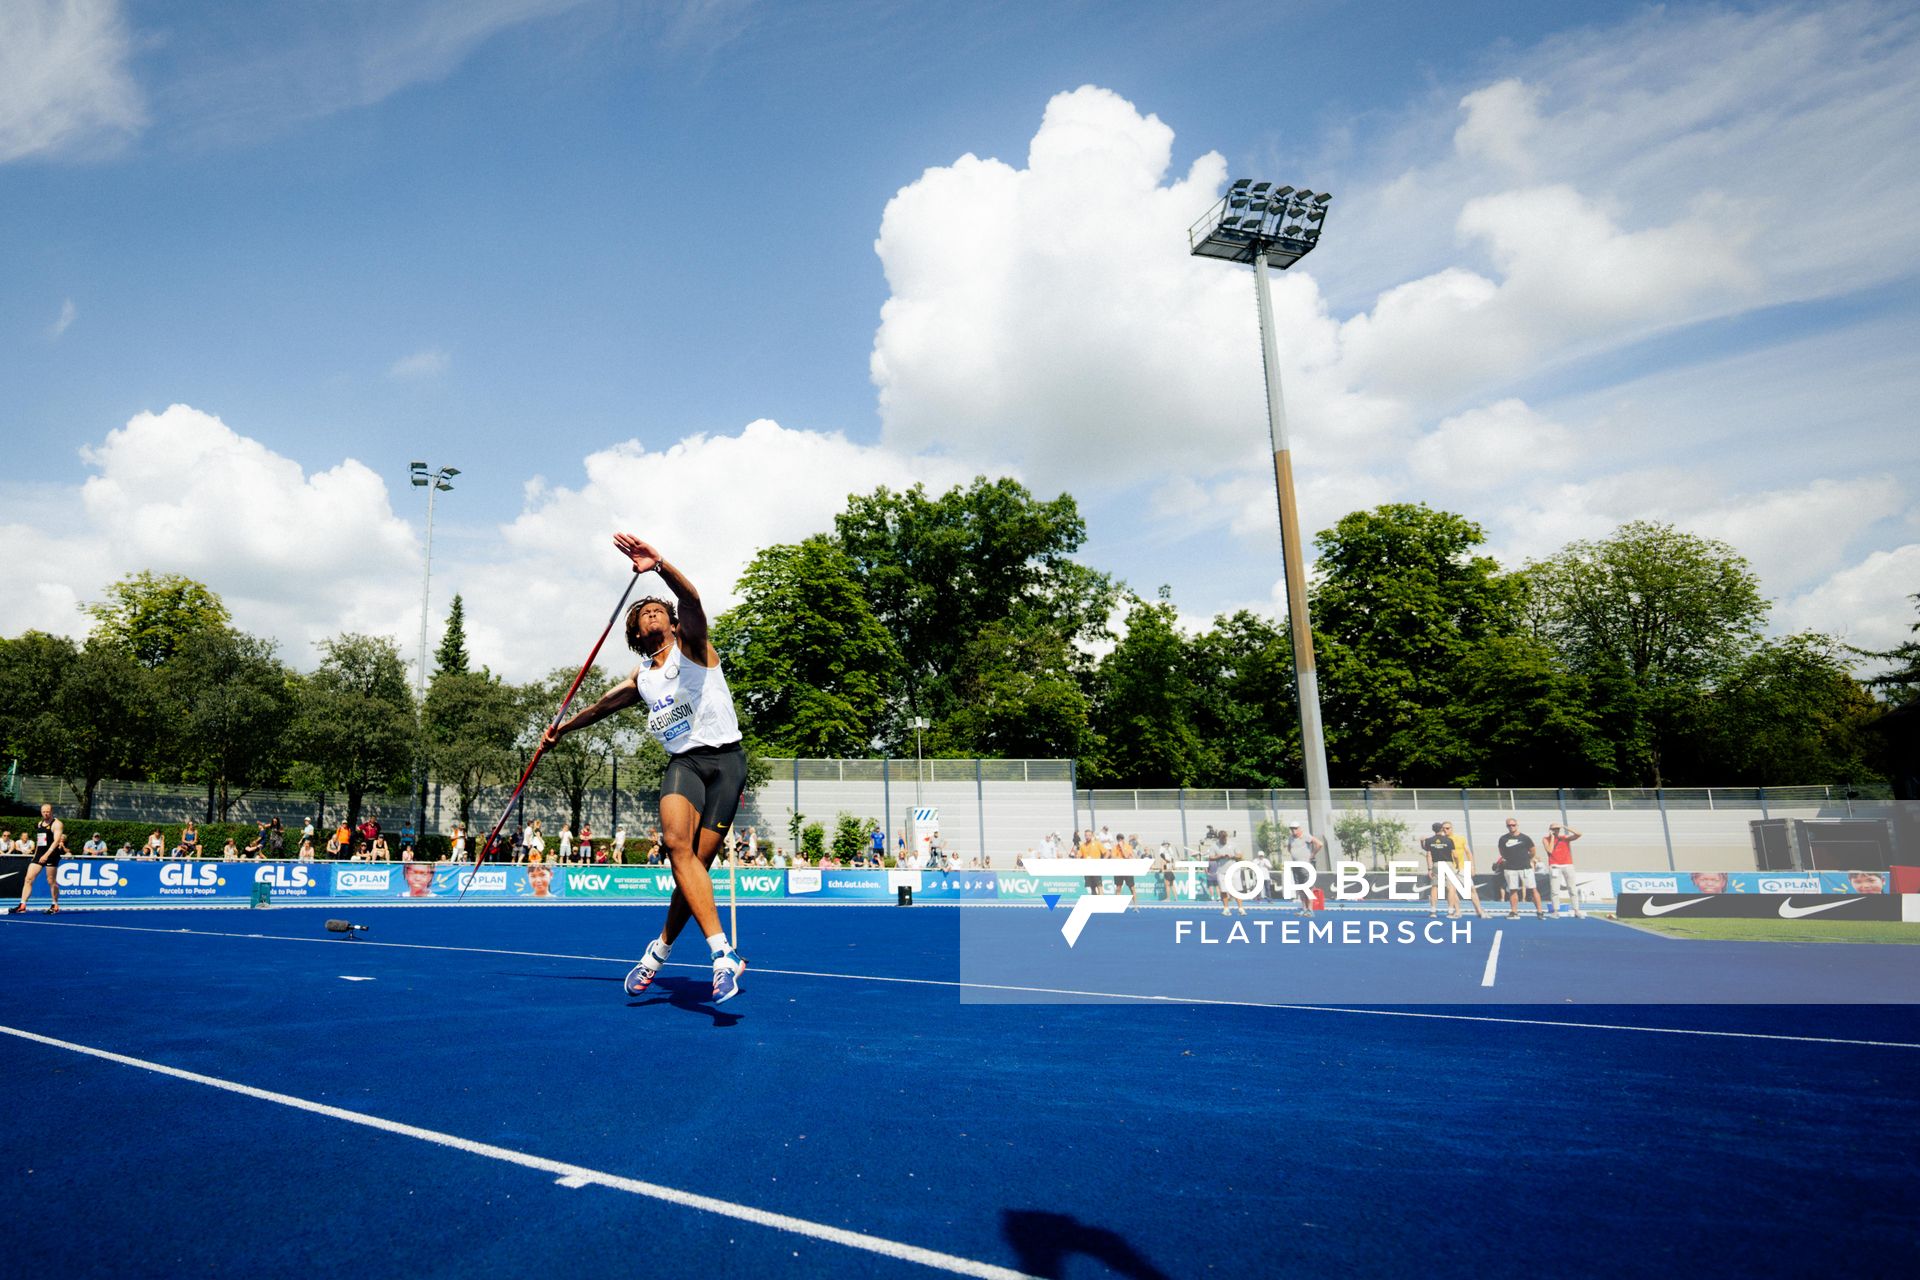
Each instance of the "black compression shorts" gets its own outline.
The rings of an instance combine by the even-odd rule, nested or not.
[[[57,867],[66,852],[64,848],[57,846],[52,846],[46,849],[38,850],[30,856],[33,864],[48,868]]]
[[[736,743],[721,747],[697,746],[670,757],[661,785],[661,796],[677,795],[686,799],[700,812],[700,829],[725,833],[732,825],[743,797],[747,773],[745,753],[741,745]]]

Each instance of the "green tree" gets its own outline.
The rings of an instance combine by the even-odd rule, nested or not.
[[[444,673],[465,674],[470,670],[464,627],[464,614],[462,597],[456,593],[451,600],[445,632],[442,640],[435,652],[436,671]]]
[[[1567,669],[1549,645],[1529,635],[1494,635],[1467,650],[1454,674],[1449,702],[1437,730],[1453,748],[1444,758],[1446,783],[1459,786],[1540,785],[1598,785],[1613,775],[1616,751],[1600,706],[1609,700],[1584,677]]]
[[[1120,641],[1100,662],[1091,680],[1095,691],[1092,717],[1097,742],[1083,765],[1083,777],[1098,785],[1185,786],[1212,779],[1219,759],[1202,740],[1191,716],[1197,700],[1187,639],[1178,630],[1174,606],[1168,601],[1134,600]]]
[[[229,820],[232,801],[255,787],[278,780],[287,764],[288,727],[296,711],[292,673],[277,659],[273,642],[221,627],[203,627],[185,633],[159,676],[168,708],[166,756],[187,777],[205,781],[208,788],[207,820]]]
[[[95,639],[81,647],[52,704],[58,727],[60,773],[80,798],[80,818],[91,818],[97,786],[104,778],[137,776],[150,755],[158,727],[158,702],[151,675],[120,646]]]
[[[348,824],[357,826],[364,797],[371,790],[400,795],[409,783],[415,739],[414,707],[405,665],[396,645],[387,638],[348,633],[321,643],[323,659],[318,669],[298,686],[295,738],[306,784],[346,793]]]
[[[24,771],[42,774],[60,774],[66,750],[65,730],[57,703],[60,692],[79,660],[79,648],[71,639],[30,630],[18,637],[0,640],[0,741],[9,756],[16,758]]]
[[[1187,651],[1196,693],[1193,715],[1196,731],[1218,760],[1218,771],[1209,781],[1210,785],[1263,788],[1298,786],[1302,773],[1297,694],[1290,639],[1285,630],[1247,610],[1215,618],[1211,628],[1194,637]]]
[[[1852,648],[1848,651],[1858,657],[1870,658],[1894,664],[1893,669],[1873,676],[1866,683],[1871,688],[1885,690],[1887,699],[1894,706],[1904,705],[1920,697],[1920,638],[1915,638],[1888,650],[1875,651]],[[1910,632],[1920,637],[1920,621],[1910,626]],[[1920,609],[1920,594],[1909,597]]]
[[[1077,672],[1083,661],[1068,639],[1041,621],[1024,617],[992,621],[980,628],[963,651],[951,683],[958,697],[955,709],[934,731],[930,748],[937,753],[1009,758],[1076,757],[1091,743],[1091,701]]]
[[[453,786],[460,822],[472,830],[472,803],[482,788],[512,776],[516,761],[515,746],[527,728],[517,692],[487,671],[473,672],[445,665],[442,645],[443,664],[428,687],[424,709],[424,730],[430,767],[442,782]]]
[[[621,729],[616,716],[567,735],[546,751],[530,785],[567,806],[571,828],[577,832],[584,812],[588,793],[608,782],[608,763],[613,737]],[[523,742],[536,742],[561,704],[578,671],[560,667],[524,689],[521,714]],[[570,716],[599,699],[614,682],[597,668],[588,672],[569,711]]]
[[[1485,641],[1517,630],[1524,587],[1489,557],[1474,552],[1485,541],[1481,527],[1464,517],[1418,504],[1387,504],[1371,511],[1351,513],[1315,539],[1319,550],[1311,607],[1332,771],[1356,780],[1395,778],[1410,781],[1454,782],[1471,766],[1472,746],[1447,722],[1468,654]]]
[[[1664,754],[1682,737],[1706,693],[1755,647],[1769,608],[1745,559],[1726,544],[1656,523],[1633,521],[1599,542],[1576,542],[1526,572],[1533,596],[1531,615],[1539,631],[1574,670],[1618,690],[1615,733],[1620,767],[1653,786],[1665,784]]]
[[[86,605],[85,610],[94,620],[96,634],[125,648],[144,668],[158,668],[170,659],[186,637],[197,632],[227,628],[232,616],[218,595],[205,585],[185,576],[144,571],[124,577],[107,588],[105,599]]]
[[[711,639],[723,662],[746,732],[755,745],[771,753],[817,757],[866,754],[870,749],[886,708],[888,679],[898,666],[898,655],[887,633],[874,616],[848,556],[828,538],[820,534],[796,544],[769,547],[756,554],[737,584],[741,602],[717,619]]]
[[[883,734],[894,750],[911,741],[908,717],[921,714],[941,723],[958,709],[963,699],[953,675],[964,667],[967,649],[988,625],[997,621],[1041,622],[1066,642],[1101,639],[1116,592],[1111,579],[1071,559],[1085,540],[1085,525],[1070,494],[1041,503],[1015,480],[982,478],[932,499],[921,485],[899,494],[885,488],[853,497],[835,522],[836,538],[849,557],[870,606],[899,651],[902,696],[893,700]]]
[[[1798,634],[1766,642],[1732,665],[1706,704],[1694,772],[1707,784],[1728,777],[1760,786],[1856,782],[1878,777],[1870,761],[1874,747],[1867,729],[1881,708],[1847,667],[1847,648],[1831,638],[1814,634]]]

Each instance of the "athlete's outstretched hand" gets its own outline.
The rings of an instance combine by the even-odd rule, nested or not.
[[[645,573],[658,567],[664,558],[658,551],[649,544],[630,534],[617,532],[613,540],[616,547],[622,554],[629,557],[636,573]]]

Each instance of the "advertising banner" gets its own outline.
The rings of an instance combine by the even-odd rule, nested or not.
[[[1039,876],[1022,873],[998,873],[996,877],[996,896],[1001,899],[1039,900],[1047,896],[1074,898],[1086,891],[1085,879],[1080,877]]]
[[[732,869],[716,864],[711,870],[714,892],[717,900],[726,900],[730,895],[729,877],[731,872],[737,870],[738,884],[731,894],[741,899],[785,898],[786,894],[786,874],[778,869],[746,867]]]
[[[564,873],[564,893],[569,898],[643,900],[665,901],[671,897],[675,885],[671,870],[665,866],[622,866],[611,865],[586,868],[567,868]]]
[[[1611,873],[1616,893],[1691,894],[1881,894],[1890,892],[1889,876],[1882,871],[1854,871],[1702,872],[1654,873]]]
[[[1874,920],[1900,920],[1902,900],[1896,895],[1754,894],[1628,894],[1620,895],[1616,910],[1621,918],[1647,918],[1676,917]]]
[[[990,871],[929,872],[919,872],[919,883],[915,890],[915,899],[936,902],[950,902],[976,900],[995,900],[998,895],[998,877]]]
[[[887,881],[888,873],[882,870],[817,869],[787,872],[789,896],[810,900],[883,900],[892,897]],[[819,876],[818,884],[810,889],[798,886],[813,884],[813,876]]]
[[[466,899],[495,900],[504,898],[537,901],[561,896],[564,892],[553,867],[547,864],[490,866],[442,865],[421,863],[337,865],[333,869],[333,893],[335,897],[431,900],[460,897],[464,889]]]

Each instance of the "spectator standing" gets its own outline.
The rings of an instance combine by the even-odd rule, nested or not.
[[[1430,878],[1429,896],[1430,904],[1430,917],[1437,917],[1442,883],[1442,868],[1453,864],[1453,842],[1446,823],[1436,822],[1432,824],[1432,834],[1421,842],[1420,848],[1427,859],[1427,867]],[[1459,915],[1454,887],[1448,885],[1446,890],[1451,916]]]
[[[1284,858],[1288,861],[1302,861],[1319,871],[1319,855],[1325,846],[1321,838],[1305,831],[1302,823],[1296,821],[1289,825],[1284,847]],[[1303,913],[1312,911],[1311,889],[1303,887],[1299,892],[1297,905]],[[1275,896],[1284,896],[1284,880],[1278,876],[1271,882],[1275,887]],[[1284,874],[1284,868],[1275,868],[1276,872]]]
[[[1545,914],[1533,869],[1537,854],[1534,841],[1520,829],[1516,818],[1508,818],[1505,824],[1506,831],[1498,840],[1498,869],[1502,874],[1510,908],[1509,918],[1517,918],[1526,892],[1531,889],[1537,916],[1544,918]]]
[[[1557,916],[1563,885],[1576,918],[1586,917],[1580,901],[1574,863],[1571,852],[1571,842],[1581,838],[1581,834],[1568,826],[1564,829],[1558,824],[1550,824],[1546,841],[1548,857],[1551,894]]]
[[[1109,856],[1117,859],[1121,858],[1130,859],[1139,857],[1139,850],[1137,846],[1137,836],[1131,837],[1122,836],[1109,848]],[[1116,871],[1114,878],[1114,891],[1116,895],[1125,892],[1133,903],[1137,904],[1136,878],[1132,875],[1121,875]]]
[[[271,839],[271,850],[274,858],[279,859],[285,854],[286,831],[281,819],[276,816],[269,821],[269,832]]]
[[[451,840],[451,861],[460,862],[465,860],[467,841],[466,833],[463,824],[456,824]]]
[[[339,820],[334,832],[333,839],[335,845],[344,855],[350,852],[353,839],[352,833],[344,817]]]
[[[572,856],[573,835],[569,824],[563,823],[558,839],[558,857],[560,862],[565,863],[570,861]]]
[[[316,838],[316,828],[314,820],[310,817],[304,820],[301,832],[301,840],[310,843]]]
[[[578,859],[582,862],[591,862],[593,855],[593,832],[589,822],[583,822],[580,827],[578,837]]]
[[[624,863],[628,834],[626,827],[622,826],[616,828],[613,838],[613,844],[611,861],[617,863]]]
[[[1465,881],[1469,899],[1478,918],[1486,919],[1487,915],[1480,901],[1478,887],[1474,879],[1474,868],[1471,852],[1463,838],[1456,837],[1450,823],[1444,823],[1445,833],[1454,840],[1454,861]]]
[[[1093,831],[1089,829],[1076,854],[1079,858],[1092,860],[1105,858],[1106,854],[1105,846]],[[1103,878],[1096,873],[1084,876],[1085,891],[1090,894],[1101,894],[1103,890]]]

